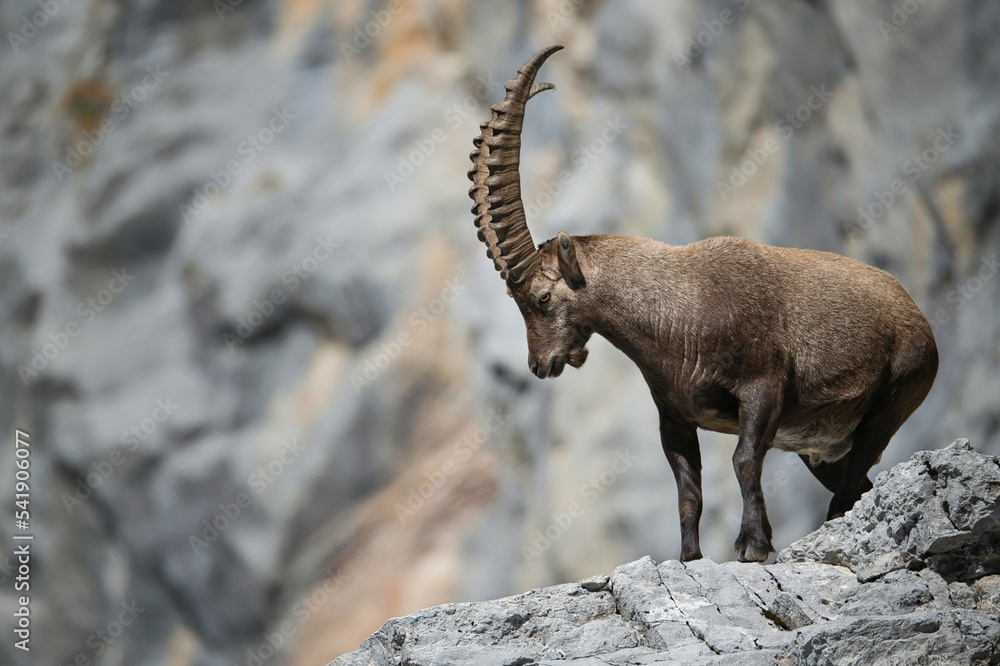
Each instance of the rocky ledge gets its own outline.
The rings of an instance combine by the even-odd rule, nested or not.
[[[942,450],[920,452],[876,478],[875,485],[845,517],[829,522],[780,553],[775,564],[655,561],[648,557],[619,567],[610,575],[546,588],[495,601],[442,605],[389,621],[357,650],[334,661],[333,665],[528,664],[572,663],[600,665],[615,664],[999,664],[1000,655],[1000,459],[975,452],[966,440],[959,440]]]

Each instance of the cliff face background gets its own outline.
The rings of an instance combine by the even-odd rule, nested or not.
[[[679,555],[676,490],[658,440],[656,413],[637,368],[604,341],[594,338],[586,366],[544,383],[528,373],[522,320],[474,235],[466,175],[472,137],[520,63],[545,44],[564,43],[539,76],[558,87],[528,105],[521,172],[529,223],[536,242],[565,231],[639,234],[679,244],[722,233],[846,254],[893,272],[932,321],[942,358],[936,385],[884,454],[879,470],[962,435],[983,452],[1000,452],[1000,281],[996,262],[1000,244],[1000,6],[990,2],[620,1],[203,1],[13,0],[0,6],[0,338],[0,417],[6,454],[0,464],[0,492],[12,497],[14,427],[30,431],[32,444],[33,650],[28,656],[1,641],[4,663],[197,664],[318,664],[354,648],[388,618],[447,601],[488,599],[603,572],[647,554],[659,560]],[[771,452],[764,483],[778,549],[821,524],[830,496],[793,455]],[[717,561],[731,559],[741,502],[730,462],[735,438],[701,432],[706,500],[702,550]],[[10,510],[4,509],[0,561],[3,607],[13,607]]]

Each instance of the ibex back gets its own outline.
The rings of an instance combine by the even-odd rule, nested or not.
[[[697,428],[739,435],[733,461],[743,500],[742,526],[735,546],[742,561],[764,561],[773,550],[761,482],[763,458],[770,447],[798,453],[810,470],[833,494],[827,518],[843,515],[871,485],[866,473],[878,462],[892,435],[926,397],[936,375],[938,355],[931,327],[903,287],[888,273],[833,253],[773,247],[740,238],[717,237],[676,248],[650,239],[607,235],[570,236],[564,232],[536,249],[526,225],[518,175],[521,124],[527,99],[553,85],[532,83],[540,66],[559,46],[541,50],[521,67],[474,142],[471,195],[479,234],[525,319],[531,371],[540,378],[558,376],[567,364],[579,368],[587,358],[586,342],[594,332],[605,337],[639,366],[659,410],[661,442],[678,486],[683,561],[701,558],[698,529],[702,509],[701,466]]]

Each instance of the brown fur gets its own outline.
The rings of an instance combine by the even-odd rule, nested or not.
[[[678,483],[682,528],[682,560],[699,558],[698,523],[702,506],[697,428],[740,435],[733,461],[744,498],[743,525],[736,546],[740,560],[764,560],[773,549],[759,480],[764,454],[771,447],[800,453],[811,470],[834,494],[828,516],[843,515],[871,485],[866,475],[898,428],[926,397],[936,374],[938,359],[931,327],[902,286],[890,274],[842,256],[818,251],[772,247],[741,238],[717,237],[677,248],[645,238],[599,235],[572,237],[562,234],[538,248],[542,266],[511,294],[518,303],[527,327],[530,369],[541,378],[558,376],[567,364],[578,368],[586,359],[585,343],[594,332],[603,336],[635,362],[645,378],[660,413],[662,444]],[[547,304],[538,301],[544,293],[551,294]]]

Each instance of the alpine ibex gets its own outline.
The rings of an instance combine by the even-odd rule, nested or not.
[[[587,358],[585,344],[594,332],[605,337],[639,366],[659,410],[661,443],[678,485],[682,562],[700,558],[699,521],[702,512],[701,463],[696,428],[739,435],[733,461],[743,500],[742,526],[734,547],[741,561],[764,561],[773,550],[760,479],[765,454],[771,447],[798,453],[809,469],[833,495],[827,517],[841,516],[872,486],[867,475],[899,427],[924,400],[937,373],[938,354],[930,325],[900,283],[886,272],[833,253],[766,246],[741,238],[717,237],[682,246],[670,246],[650,239],[609,235],[571,236],[564,232],[536,249],[526,224],[519,179],[520,137],[525,104],[534,95],[555,86],[533,81],[543,62],[562,46],[553,46],[536,53],[505,86],[506,98],[492,107],[492,116],[474,141],[471,196],[479,235],[525,319],[531,371],[539,378],[558,377],[566,365],[581,367]]]

